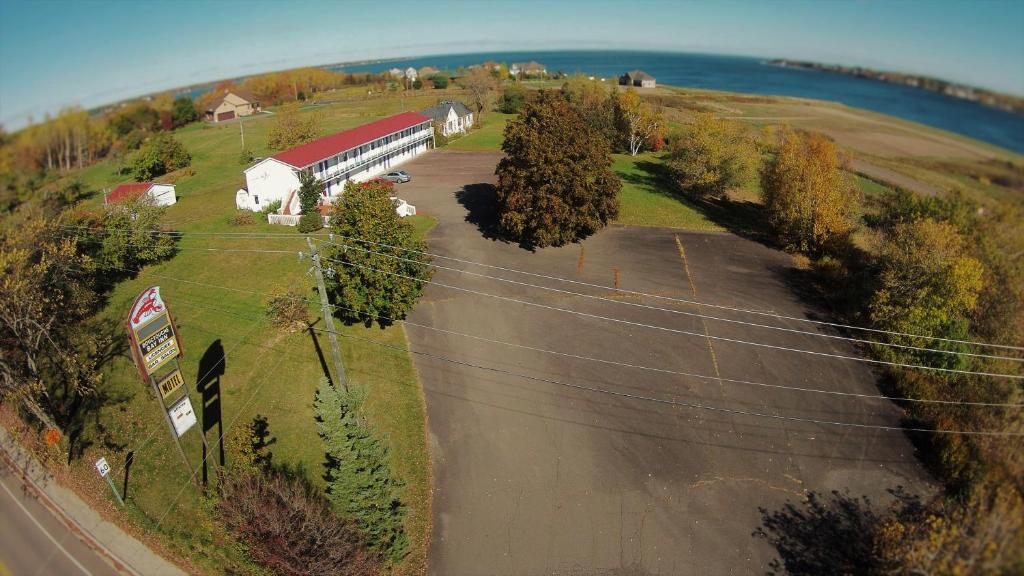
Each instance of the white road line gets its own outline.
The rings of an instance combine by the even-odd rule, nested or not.
[[[4,490],[36,526],[39,530],[45,534],[50,541],[74,563],[82,572],[88,576],[92,576],[92,573],[88,570],[64,548],[36,518],[32,514],[21,502],[13,492],[8,488],[4,482],[0,481],[0,485]]]

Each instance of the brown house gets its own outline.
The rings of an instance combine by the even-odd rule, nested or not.
[[[227,91],[205,111],[205,119],[215,123],[253,114],[261,111],[259,103],[250,93],[239,90]]]

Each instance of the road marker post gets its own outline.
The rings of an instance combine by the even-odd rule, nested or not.
[[[110,487],[115,497],[122,508],[126,505],[110,475],[111,466],[110,466],[104,457],[100,457],[95,463],[96,468],[101,477],[105,479]]]

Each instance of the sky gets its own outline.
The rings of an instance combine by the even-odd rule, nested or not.
[[[171,88],[278,69],[370,59],[484,51],[562,49],[637,49],[793,58],[923,74],[1024,96],[1024,0],[954,1],[844,0],[791,1],[727,0],[709,2],[574,0],[480,0],[271,2],[267,1],[45,1],[0,0],[0,124],[10,131],[68,105],[89,108]]]

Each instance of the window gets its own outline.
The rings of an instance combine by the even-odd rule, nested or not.
[[[254,195],[254,202],[257,206],[260,203],[258,195]]]

